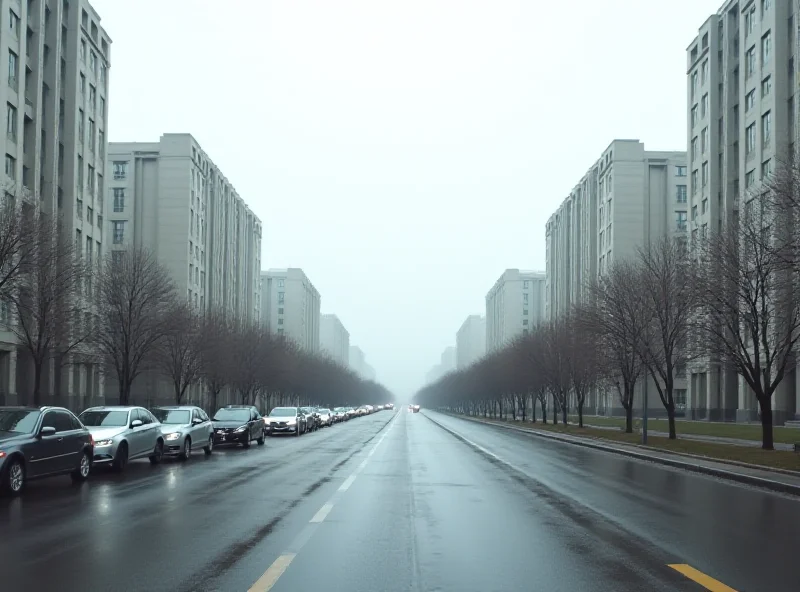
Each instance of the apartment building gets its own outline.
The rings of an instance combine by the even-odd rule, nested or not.
[[[587,283],[596,276],[605,272],[615,260],[635,255],[637,248],[665,235],[685,235],[688,227],[688,171],[685,152],[646,151],[643,143],[638,140],[618,140],[611,142],[546,223],[546,277],[545,298],[546,318],[553,320],[569,312],[572,307],[584,300]]]
[[[486,318],[480,315],[470,315],[463,322],[456,335],[456,370],[462,370],[476,362],[485,355],[486,349]]]
[[[191,134],[165,134],[155,143],[110,143],[108,147],[108,202],[107,215],[112,251],[136,246],[150,249],[169,271],[179,291],[199,310],[221,312],[232,318],[247,322],[257,321],[260,317],[261,222]]]
[[[518,336],[528,334],[532,328],[541,323],[545,317],[545,292],[546,276],[545,272],[529,271],[521,271],[517,269],[507,269],[501,276],[486,296],[485,324],[486,328],[485,349],[490,352],[501,348]]]
[[[261,320],[270,332],[286,336],[308,352],[318,352],[320,347],[320,294],[303,271],[297,267],[286,269],[271,269],[261,273],[262,283],[262,293]]]
[[[361,378],[365,380],[375,380],[376,374],[374,368],[366,362],[366,357],[362,349],[358,346],[352,345],[349,349],[349,360],[350,368]]]
[[[689,161],[689,197],[691,238],[696,239],[737,219],[740,208],[747,209],[758,199],[757,190],[763,179],[775,171],[775,162],[795,153],[797,86],[797,0],[729,0],[700,26],[697,36],[687,48],[687,114]],[[687,416],[697,419],[750,421],[758,418],[758,404],[749,387],[735,374],[705,358],[691,364],[686,404]],[[795,373],[782,382],[773,399],[775,423],[793,418],[800,408],[800,373]]]
[[[349,367],[350,335],[339,318],[334,314],[322,314],[320,318],[320,350],[343,367]]]
[[[86,0],[2,0],[0,18],[3,33],[0,39],[7,66],[6,84],[0,84],[0,100],[6,103],[7,134],[0,138],[4,151],[3,199],[19,199],[25,207],[38,208],[47,215],[61,218],[64,231],[75,237],[77,247],[91,261],[99,261],[105,252],[104,223],[105,154],[107,145],[108,85],[111,40],[100,24],[100,17]],[[98,364],[82,362],[62,365],[47,365],[43,377],[43,397],[57,395],[68,404],[78,406],[98,400],[103,390],[103,378]],[[31,391],[30,362],[25,353],[17,350],[14,335],[1,324],[9,322],[10,311],[4,305],[0,311],[0,404],[16,402],[18,393],[22,396]]]

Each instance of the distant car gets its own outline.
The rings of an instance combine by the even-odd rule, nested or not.
[[[229,405],[218,410],[211,421],[214,433],[214,445],[240,444],[247,448],[251,446],[251,441],[256,440],[259,445],[263,445],[265,441],[266,429],[265,422],[255,406],[239,406]]]
[[[275,407],[265,419],[267,436],[271,436],[281,433],[286,433],[298,436],[307,430],[306,416],[298,407]]]
[[[91,434],[75,415],[62,407],[0,407],[0,490],[13,495],[20,494],[29,480],[65,474],[70,474],[74,481],[86,481],[92,468],[93,443]]]
[[[394,405],[393,403],[389,403],[385,405],[385,409],[389,410],[393,410],[394,409]]]
[[[333,412],[329,409],[325,408],[319,408],[318,413],[321,427],[332,427],[334,420],[334,416]]]
[[[314,408],[310,407],[302,407],[300,408],[303,413],[305,417],[307,426],[306,429],[307,432],[312,432],[318,430],[320,426],[319,422],[319,418]]]
[[[347,414],[347,409],[343,407],[337,407],[333,409],[334,422],[341,422],[345,421],[350,418]]]
[[[165,455],[177,455],[182,461],[191,458],[192,446],[196,444],[202,446],[206,455],[212,454],[214,440],[212,422],[206,413],[198,407],[192,406],[165,406],[152,409],[152,412],[161,423],[161,431],[165,441]]]
[[[420,411],[420,405],[416,404],[417,405],[413,405],[413,412],[417,413],[418,412]]]
[[[120,471],[124,470],[129,461],[147,457],[153,465],[162,461],[164,450],[164,438],[161,432],[159,421],[145,408],[133,406],[103,406],[86,409],[80,414],[79,419],[90,431],[94,439],[94,464],[109,464],[116,470]]]

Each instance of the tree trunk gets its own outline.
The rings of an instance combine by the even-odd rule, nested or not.
[[[543,397],[539,399],[542,415],[542,420],[543,424],[547,425],[547,416],[546,397]]]
[[[633,433],[633,411],[632,406],[625,407],[626,417],[626,433]]]
[[[759,401],[761,412],[762,436],[762,449],[767,450],[774,450],[773,418],[771,404],[772,400],[771,396],[759,396]]]
[[[562,422],[565,427],[567,426],[568,422],[567,416],[568,414],[567,398],[567,394],[565,392],[563,399],[562,410]]]
[[[535,397],[532,397],[531,400],[532,405],[531,410],[531,422],[535,424],[537,420],[536,405],[537,401]]]
[[[174,380],[173,384],[174,388],[175,402],[176,405],[181,405],[181,401],[183,396],[183,391],[182,391],[180,383]]]
[[[669,431],[669,439],[674,440],[676,439],[676,433],[675,412],[674,403],[669,405],[668,405],[666,409],[668,417]]]
[[[581,396],[576,396],[579,425],[580,429],[584,427],[583,422],[583,418],[584,400]]]
[[[36,408],[41,406],[41,380],[42,366],[43,364],[41,360],[37,361],[34,357],[33,364],[34,362],[34,375],[33,400],[33,404]]]

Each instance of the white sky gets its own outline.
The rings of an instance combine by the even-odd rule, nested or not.
[[[264,223],[262,266],[303,268],[322,295],[322,310],[339,316],[378,373],[378,378],[399,395],[411,394],[422,382],[467,315],[484,312],[485,295],[505,268],[545,269],[544,222],[613,138],[638,138],[653,150],[686,150],[686,47],[722,0],[622,0],[554,2],[527,0],[134,0],[92,0],[111,39],[110,141],[155,141],[165,132],[191,132]]]

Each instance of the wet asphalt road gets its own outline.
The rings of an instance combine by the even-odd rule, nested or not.
[[[685,563],[739,591],[800,590],[797,562],[800,549],[800,501],[706,477],[429,412],[414,414],[382,412],[304,436],[269,439],[263,448],[218,450],[209,458],[196,453],[188,463],[170,461],[152,468],[147,461],[132,462],[123,476],[100,470],[84,485],[73,486],[66,477],[30,484],[22,499],[0,499],[0,590],[95,592],[133,590],[183,592],[333,590],[373,592],[416,591],[644,591],[705,589],[668,565]]]

